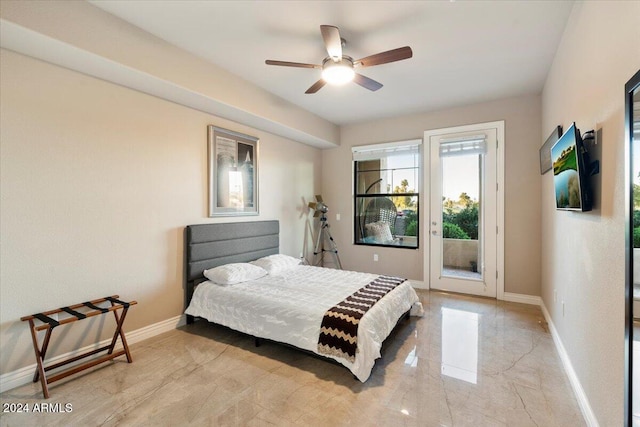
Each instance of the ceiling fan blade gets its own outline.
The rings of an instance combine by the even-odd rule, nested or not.
[[[323,200],[322,195],[318,194],[319,195],[315,195],[315,199],[316,197],[317,202],[322,203],[323,203]]]
[[[326,25],[321,25],[320,27],[323,39],[329,56],[336,62],[340,61],[342,58],[342,43],[338,27]]]
[[[315,211],[313,217],[317,217],[321,216],[321,212],[319,211]]]
[[[323,79],[320,79],[309,88],[305,93],[308,94],[313,94],[315,93],[323,87],[326,83]]]
[[[372,55],[361,59],[354,62],[354,66],[366,67],[371,66],[384,64],[401,60],[407,59],[412,57],[412,49],[408,46],[403,47],[387,51]]]
[[[382,87],[384,86],[380,83],[374,80],[360,74],[356,73],[353,80],[354,82],[363,87],[372,91],[376,91]]]
[[[268,65],[286,66],[290,67],[307,68],[322,68],[321,65],[302,63],[283,61],[271,60],[267,60],[264,62]]]
[[[309,201],[308,206],[311,209],[315,209],[316,207],[316,203],[314,202],[310,202]]]

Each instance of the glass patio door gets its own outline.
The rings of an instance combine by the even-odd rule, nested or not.
[[[497,129],[491,128],[461,131],[451,128],[435,134],[425,135],[430,155],[430,212],[428,225],[429,239],[429,288],[496,298],[497,270],[497,155]]]

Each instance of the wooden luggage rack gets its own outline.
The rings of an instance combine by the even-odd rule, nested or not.
[[[36,382],[40,379],[44,397],[49,398],[48,384],[55,382],[76,373],[125,354],[128,362],[132,362],[131,356],[122,327],[127,313],[130,306],[137,304],[137,301],[124,302],[118,299],[118,294],[78,304],[28,316],[22,317],[21,320],[29,322],[37,366],[32,382]],[[110,344],[45,367],[44,360],[50,341],[53,329],[58,326],[75,322],[84,319],[104,314],[112,311],[116,321],[116,329]],[[107,350],[107,354],[73,367],[47,378],[46,372]],[[47,330],[41,348],[38,343],[37,331]],[[59,321],[49,316],[64,313],[71,315]],[[113,352],[119,335],[123,346],[121,350]],[[101,308],[98,304],[109,302],[111,306]],[[43,323],[36,326],[34,320],[36,319]],[[121,316],[116,312],[122,308]],[[84,308],[84,312],[75,311]]]

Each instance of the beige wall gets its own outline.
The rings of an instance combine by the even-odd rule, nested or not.
[[[566,128],[574,121],[582,131],[597,129],[601,135],[601,174],[596,177],[595,208],[590,214],[555,211],[552,174],[545,174],[542,180],[542,297],[556,327],[598,422],[604,426],[618,426],[623,424],[624,288],[624,147],[624,84],[640,67],[640,1],[616,2],[576,2],[544,88],[542,130],[547,132],[560,123]],[[557,291],[557,303],[552,296]],[[563,315],[562,300],[566,304]]]
[[[341,146],[323,151],[323,195],[332,212],[329,218],[334,238],[338,241],[341,259],[345,268],[399,275],[419,281],[423,280],[423,250],[425,243],[421,241],[419,250],[413,250],[353,245],[353,212],[351,146],[421,138],[425,130],[501,120],[505,120],[505,229],[505,292],[540,296],[540,213],[539,204],[540,190],[539,157],[538,150],[542,139],[540,129],[541,112],[539,96],[532,95],[461,107],[438,112],[428,113],[345,126],[341,130]],[[421,200],[421,226],[425,224],[426,200]],[[379,262],[373,262],[373,253],[379,254]],[[341,220],[336,222],[335,213],[341,213]]]
[[[0,249],[0,374],[4,374],[35,363],[27,325],[18,319],[24,315],[112,294],[139,301],[128,316],[126,330],[131,331],[180,315],[183,308],[183,227],[193,223],[236,221],[232,218],[207,219],[207,125],[212,124],[260,137],[260,215],[236,220],[280,219],[281,225],[281,252],[298,256],[305,240],[306,217],[303,213],[302,197],[309,198],[320,189],[321,154],[319,150],[52,65],[2,49],[0,63],[0,170],[1,174],[0,233],[2,237]],[[112,319],[101,316],[101,320],[86,321],[55,333],[64,338],[63,345],[53,344],[50,356],[72,350],[110,333]],[[101,333],[99,326],[104,319],[108,320]]]

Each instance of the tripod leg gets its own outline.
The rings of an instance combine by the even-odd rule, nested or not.
[[[323,256],[323,244],[324,232],[324,228],[325,227],[321,226],[318,232],[314,249],[314,257],[313,264],[314,266],[318,266],[322,264]],[[318,261],[318,255],[320,255],[320,259]]]
[[[316,242],[314,248],[314,256],[316,256],[319,252],[321,243],[322,233],[322,229],[320,229],[316,238]]]
[[[327,229],[326,233],[328,237],[331,249],[330,251],[334,254],[338,266],[342,271],[342,267],[340,259],[338,253],[337,245],[334,240],[329,230]]]

